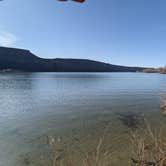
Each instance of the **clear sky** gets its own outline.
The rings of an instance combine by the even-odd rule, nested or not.
[[[107,63],[135,66],[153,66],[157,67],[166,65],[166,0],[86,0],[85,4],[76,3],[71,1],[62,3],[55,0],[5,0],[0,2],[0,45],[5,46],[24,48],[31,50],[34,53],[39,56],[47,58],[85,58],[103,61]]]

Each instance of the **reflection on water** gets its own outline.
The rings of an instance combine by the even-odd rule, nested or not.
[[[84,149],[94,146],[98,139],[106,129],[108,137],[106,141],[108,145],[104,145],[116,156],[119,155],[122,161],[126,153],[128,146],[128,141],[126,132],[128,127],[136,128],[141,124],[141,120],[142,115],[152,122],[155,127],[165,120],[160,116],[160,95],[165,93],[166,85],[166,79],[165,75],[136,73],[1,73],[0,76],[0,159],[0,166],[23,166],[25,165],[36,166],[40,165],[35,158],[42,158],[41,161],[46,155],[49,159],[47,136],[54,136],[57,138],[63,138],[67,145],[75,152],[74,144],[78,139],[81,143],[81,148]]]

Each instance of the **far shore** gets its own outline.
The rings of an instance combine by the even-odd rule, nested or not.
[[[162,67],[164,68],[152,68],[144,69],[143,72],[146,73],[155,73],[166,74],[166,67]]]

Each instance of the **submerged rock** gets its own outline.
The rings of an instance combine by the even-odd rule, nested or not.
[[[118,113],[118,118],[122,123],[122,124],[131,129],[135,129],[140,127],[142,123],[141,123],[143,120],[142,116],[139,115],[139,114],[131,112],[126,112],[124,113]]]

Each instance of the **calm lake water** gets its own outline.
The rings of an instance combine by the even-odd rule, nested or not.
[[[0,166],[41,166],[51,156],[47,138],[51,136],[63,141],[67,149],[75,155],[81,156],[77,152],[76,141],[79,141],[79,145],[83,150],[92,148],[105,131],[108,135],[105,146],[110,149],[114,157],[114,165],[119,166],[122,164],[117,164],[119,159],[123,165],[127,164],[126,156],[130,149],[128,146],[129,142],[127,138],[128,125],[125,124],[120,116],[127,115],[144,116],[154,127],[166,122],[165,119],[161,114],[160,105],[160,96],[166,92],[166,76],[157,74],[129,73],[1,73],[0,76]]]

